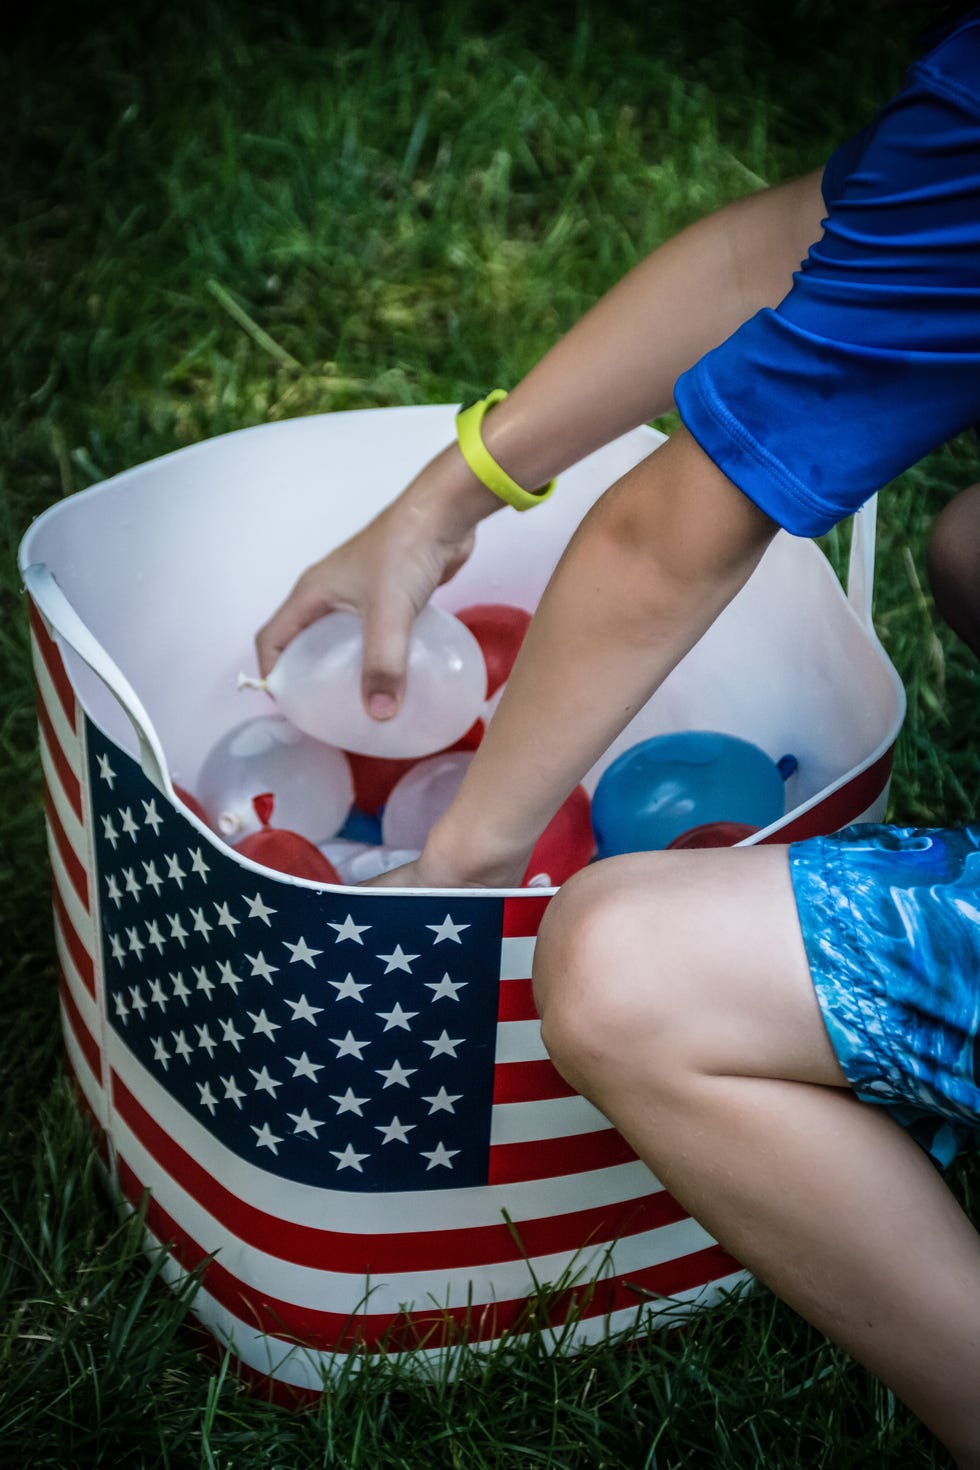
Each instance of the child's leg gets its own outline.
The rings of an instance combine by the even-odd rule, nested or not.
[[[933,527],[928,548],[928,572],[930,585],[937,608],[945,620],[979,658],[980,656],[980,485],[975,485],[954,498],[938,516]]]
[[[598,864],[569,882],[549,907],[535,957],[535,983],[546,1043],[560,1071],[611,1119],[672,1193],[740,1260],[792,1306],[884,1380],[947,1445],[962,1467],[980,1467],[980,1239],[925,1154],[882,1109],[862,1103],[849,1090],[825,1030],[806,960],[784,848],[635,855]]]

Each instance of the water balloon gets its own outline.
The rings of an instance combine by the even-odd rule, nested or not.
[[[248,719],[225,734],[206,755],[196,786],[197,795],[211,825],[232,842],[260,829],[261,824],[252,805],[254,797],[270,791],[275,797],[277,814],[283,826],[315,842],[334,835],[346,819],[353,801],[353,786],[349,764],[343,753],[305,735],[279,714]]]
[[[274,697],[282,713],[302,731],[339,748],[364,755],[407,758],[428,755],[453,743],[469,729],[480,711],[486,692],[486,668],[478,642],[468,628],[447,612],[428,605],[415,620],[410,644],[405,695],[398,713],[389,720],[376,721],[366,712],[361,698],[362,626],[360,617],[345,611],[332,612],[303,630],[286,647],[266,681],[239,679],[241,687],[263,687]]]
[[[592,828],[589,797],[583,786],[577,786],[555,814],[536,843],[526,869],[523,881],[526,886],[559,885],[589,863],[595,851],[595,840]]]
[[[382,814],[382,832],[385,845],[392,848],[421,850],[425,845],[430,829],[449,807],[459,788],[473,758],[469,752],[447,752],[419,762],[401,778],[392,791]]]
[[[337,870],[313,843],[295,831],[270,826],[275,799],[268,792],[255,798],[253,805],[261,827],[232,846],[235,851],[257,863],[279,872],[332,884],[340,884],[342,880]]]
[[[601,858],[621,853],[665,848],[689,829],[710,823],[735,822],[761,828],[782,817],[785,801],[782,771],[763,750],[750,742],[718,731],[691,731],[652,737],[628,749],[603,772],[592,799],[592,821]]]
[[[457,618],[472,631],[482,650],[487,669],[487,697],[492,696],[509,676],[531,621],[531,614],[524,609],[513,605],[497,603],[486,603],[470,606],[456,613]]]

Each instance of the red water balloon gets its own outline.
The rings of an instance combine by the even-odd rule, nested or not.
[[[186,807],[207,826],[211,824],[206,812],[198,799],[184,788],[175,783],[173,788],[175,795],[180,803]]]
[[[486,663],[488,680],[487,697],[491,697],[509,676],[531,621],[531,614],[522,608],[508,604],[487,603],[470,606],[455,614],[459,621],[469,628],[479,643]]]
[[[589,863],[595,852],[595,841],[591,823],[589,797],[583,786],[577,786],[558,810],[535,845],[523,879],[525,886],[537,875],[546,874],[551,885],[557,886]]]
[[[748,824],[736,822],[721,821],[702,824],[684,831],[667,844],[667,850],[698,849],[730,847],[759,831],[759,827]]]
[[[234,851],[266,867],[293,876],[334,884],[342,884],[342,879],[334,866],[313,843],[296,832],[270,826],[274,805],[274,798],[271,793],[265,793],[253,799],[253,808],[262,825],[258,831],[251,833],[234,846]]]

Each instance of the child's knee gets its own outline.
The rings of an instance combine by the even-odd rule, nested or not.
[[[980,485],[975,485],[959,495],[945,507],[934,523],[927,551],[927,567],[930,586],[936,606],[942,617],[976,654],[980,657]]]

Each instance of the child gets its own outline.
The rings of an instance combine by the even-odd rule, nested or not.
[[[980,419],[980,6],[936,33],[892,101],[818,173],[727,206],[667,243],[616,285],[503,401],[495,396],[460,415],[460,434],[372,524],[307,572],[256,640],[263,673],[299,629],[337,605],[360,611],[365,623],[364,699],[378,719],[398,708],[412,618],[470,554],[477,522],[505,504],[535,507],[553,477],[608,440],[678,404],[683,429],[605,493],[576,531],[544,595],[494,721],[459,794],[416,862],[379,882],[451,887],[518,884],[534,841],[560,803],[749,577],[777,528],[818,535],[938,444]],[[596,1103],[688,1210],[782,1297],[883,1379],[944,1441],[962,1469],[980,1466],[980,1239],[937,1173],[980,1125],[980,834],[865,828],[785,848],[638,854],[598,863],[569,881],[549,907],[535,954],[535,988],[548,1050],[567,1079]],[[938,607],[980,652],[980,487],[972,487],[941,515],[929,551]]]

